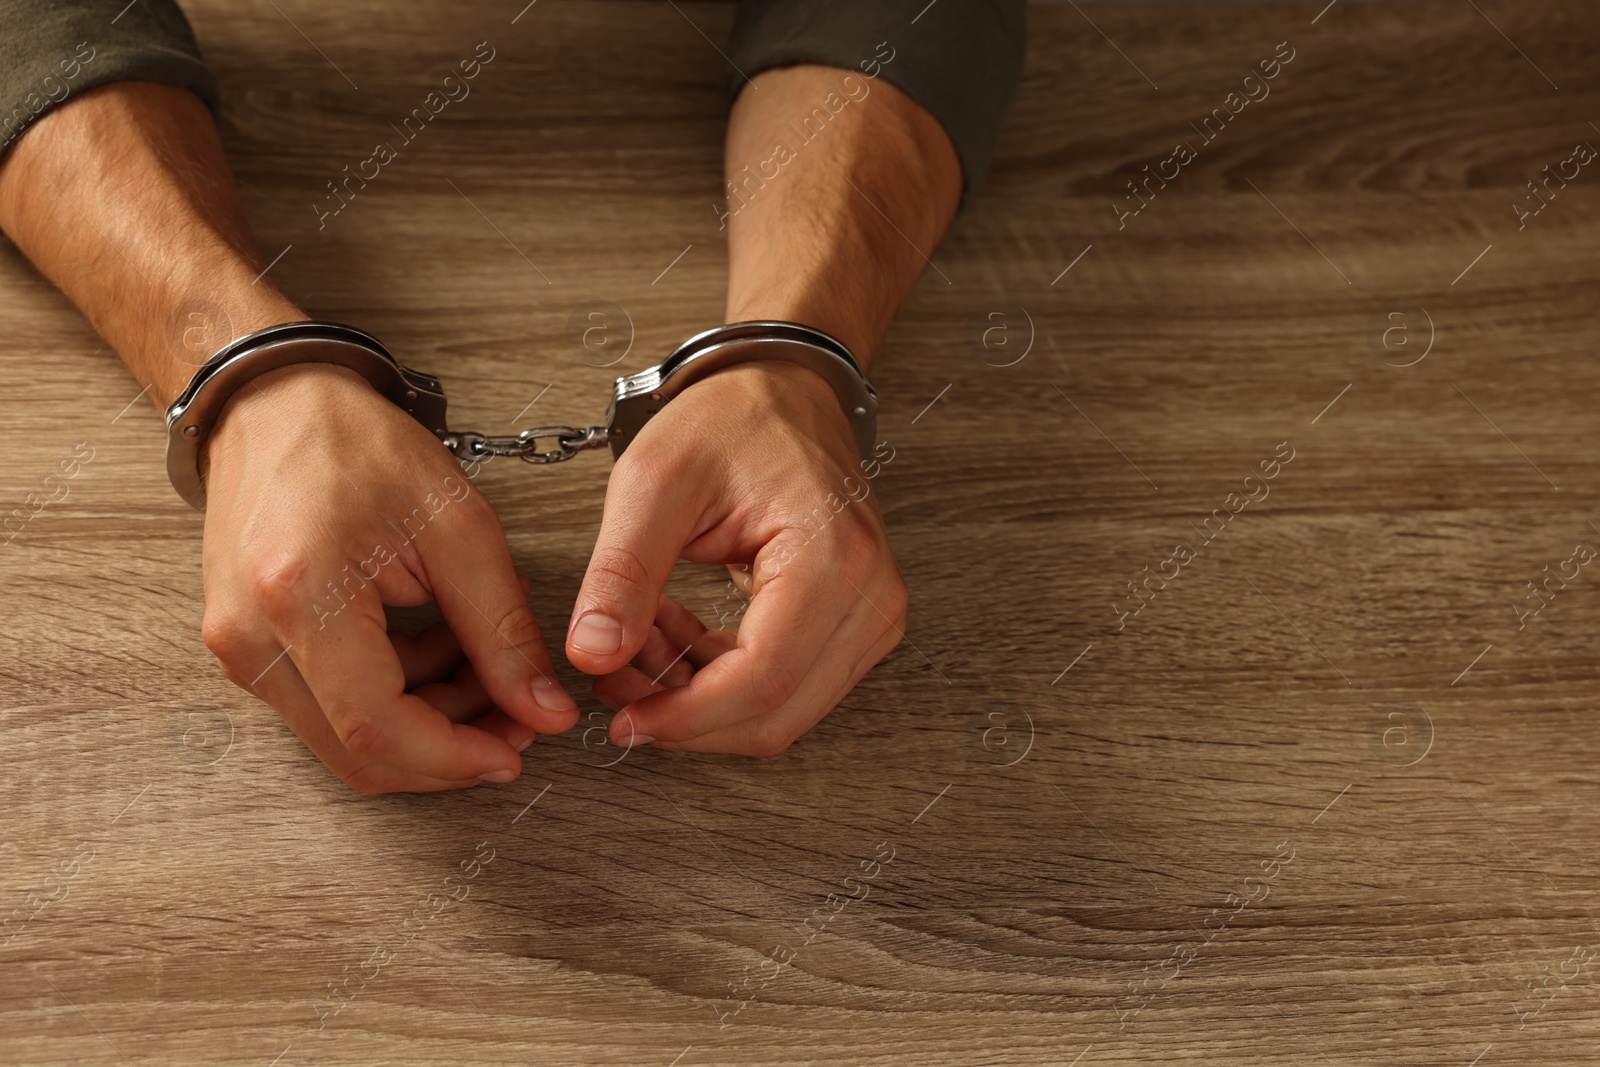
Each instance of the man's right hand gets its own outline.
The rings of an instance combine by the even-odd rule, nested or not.
[[[497,515],[434,437],[350,370],[298,364],[260,376],[233,397],[208,442],[204,636],[230,678],[268,702],[335,773],[361,791],[432,790],[514,778],[522,767],[518,751],[538,732],[564,731],[576,722],[577,706],[559,686],[515,572]],[[115,82],[76,93],[30,126],[0,161],[0,228],[74,301],[132,370],[159,411],[173,401],[215,342],[307,316],[273,286],[269,263],[249,233],[215,125],[201,100],[183,88],[143,82]],[[383,605],[415,605],[436,600],[446,622],[412,639],[388,634]],[[196,305],[225,329],[195,350],[189,329]]]
[[[540,732],[562,732],[577,722],[577,705],[558,683],[496,514],[435,437],[349,369],[305,363],[257,377],[230,401],[207,444],[204,637],[229,679],[273,705],[312,751],[337,775],[362,792],[426,791],[513,780],[521,771],[520,751]],[[383,605],[412,606],[436,602],[446,620],[413,638],[388,633]]]

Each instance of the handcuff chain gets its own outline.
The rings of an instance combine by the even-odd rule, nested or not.
[[[606,426],[573,427],[569,426],[547,426],[527,429],[516,435],[487,435],[473,431],[454,431],[444,434],[441,439],[447,449],[460,460],[472,462],[496,456],[517,457],[530,464],[549,464],[571,459],[582,451],[606,447],[609,443],[609,432]],[[558,447],[552,450],[540,451],[537,444],[541,438],[554,438]]]
[[[448,430],[444,389],[434,376],[402,365],[373,335],[346,325],[324,321],[289,322],[268,326],[226,343],[201,366],[166,410],[168,476],[179,495],[196,509],[205,510],[205,487],[199,471],[199,455],[230,398],[259,374],[301,363],[327,364],[352,369],[441,442],[461,462],[481,462],[500,455],[542,465],[566,461],[580,452],[609,446],[618,460],[662,406],[706,375],[737,363],[768,357],[803,365],[824,376],[840,399],[864,462],[874,451],[877,397],[853,356],[837,338],[801,323],[762,320],[726,324],[688,338],[659,364],[614,380],[605,426],[555,426],[531,428],[512,436]],[[553,439],[556,447],[540,450],[544,439]]]

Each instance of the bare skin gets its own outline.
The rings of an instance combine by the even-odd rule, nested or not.
[[[560,732],[577,721],[576,703],[557,686],[533,687],[555,676],[493,509],[430,434],[348,370],[304,364],[263,375],[230,402],[208,444],[204,638],[230,679],[270,703],[333,773],[362,791],[429,790],[513,779],[521,770],[520,749],[538,732]],[[22,136],[0,169],[0,227],[69,296],[164,408],[205,357],[185,342],[199,306],[202,335],[224,321],[228,336],[310,316],[274,289],[248,228],[209,111],[186,90],[143,83],[117,83],[91,91],[51,112]],[[398,551],[370,582],[345,589],[353,602],[330,618],[317,610],[347,564],[360,568],[381,542]],[[383,606],[430,602],[439,603],[446,622],[414,638],[387,634]],[[431,494],[451,502],[410,541],[390,529]]]
[[[559,686],[494,510],[432,436],[349,371],[305,364],[264,375],[232,400],[207,446],[204,637],[229,679],[271,704],[333,773],[365,792],[452,788],[515,778],[534,734],[571,728],[577,705]],[[652,421],[612,473],[599,540],[568,630],[567,654],[619,713],[611,729],[617,742],[756,754],[779,752],[828,712],[901,637],[906,597],[874,500],[848,506],[811,539],[799,524],[850,475],[860,478],[853,439],[830,391],[811,371],[773,362],[731,368],[689,389]],[[210,114],[188,91],[144,83],[117,83],[88,92],[52,111],[22,135],[0,168],[0,227],[79,308],[164,408],[207,353],[229,337],[309,315],[274,289],[246,223]],[[952,215],[962,186],[956,153],[936,120],[881,81],[730,220],[729,319],[790,318],[829,330],[867,360]],[[838,69],[799,66],[762,73],[736,104],[728,135],[729,173],[766,156],[781,125],[841,83]],[[677,558],[753,565],[753,598],[737,636],[706,627],[660,593]],[[445,622],[413,638],[387,634],[382,606],[438,602]],[[392,522],[423,515],[402,538]],[[687,498],[668,488],[695,485]]]
[[[566,650],[576,667],[600,675],[595,694],[620,711],[610,727],[613,743],[766,755],[779,753],[824,717],[903,636],[907,596],[874,495],[834,510],[865,490],[857,450],[838,402],[816,374],[793,365],[766,362],[728,369],[693,387],[650,422],[612,474],[598,543],[576,607]],[[840,338],[868,366],[899,304],[920,274],[955,212],[963,186],[959,159],[939,122],[892,85],[833,68],[802,66],[764,71],[741,94],[730,117],[724,175],[747,195],[728,220],[730,265],[727,321],[783,318],[819,327]],[[734,639],[660,594],[677,558],[734,564],[753,596]],[[754,185],[777,142],[796,140],[790,124],[832,93],[852,100],[770,180]],[[578,628],[591,611],[620,620],[623,637],[615,652],[585,651]],[[818,507],[831,518],[819,528],[805,524]]]

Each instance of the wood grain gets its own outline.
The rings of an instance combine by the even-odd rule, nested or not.
[[[878,482],[913,599],[910,639],[789,754],[771,761],[644,751],[620,761],[584,730],[539,742],[519,783],[451,796],[364,798],[336,783],[267,709],[227,685],[201,643],[200,522],[165,485],[157,414],[79,318],[7,246],[0,275],[4,509],[25,498],[82,441],[94,450],[69,490],[2,547],[4,789],[0,913],[54,896],[0,951],[0,1061],[22,1063],[1044,1064],[1269,1063],[1543,1064],[1592,1062],[1599,1019],[1595,950],[1595,573],[1586,569],[1518,629],[1526,583],[1600,537],[1600,367],[1594,359],[1600,172],[1585,169],[1521,230],[1511,206],[1543,168],[1600,136],[1592,9],[1551,2],[1035,6],[1027,74],[989,180],[903,309],[877,365],[882,434],[898,451]],[[261,241],[285,290],[320,315],[359,323],[447,383],[456,420],[502,431],[548,385],[527,419],[584,422],[600,412],[607,383],[719,318],[726,260],[715,220],[723,115],[718,55],[731,12],[719,4],[575,3],[501,4],[193,3],[187,5],[226,91],[225,134]],[[481,480],[503,514],[540,618],[559,631],[597,527],[607,462],[595,458],[541,471],[491,465]],[[497,50],[477,82],[321,231],[311,203],[482,40]],[[1283,41],[1296,58],[1123,229],[1111,205]],[[1285,441],[1295,458],[1134,617],[1112,609]],[[624,310],[634,333],[626,360],[601,368],[569,337],[569,318],[596,300]],[[674,591],[708,611],[722,584],[712,569],[683,567]],[[1401,312],[1411,348],[1380,341]]]

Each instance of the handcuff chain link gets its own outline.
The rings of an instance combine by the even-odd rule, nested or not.
[[[494,456],[515,457],[531,464],[548,464],[569,460],[583,451],[606,447],[609,443],[609,432],[606,426],[573,427],[569,426],[547,426],[527,429],[516,435],[488,435],[472,431],[452,431],[442,436],[441,440],[449,451],[462,461],[480,461]],[[556,449],[540,451],[539,440],[550,438],[556,440]]]

